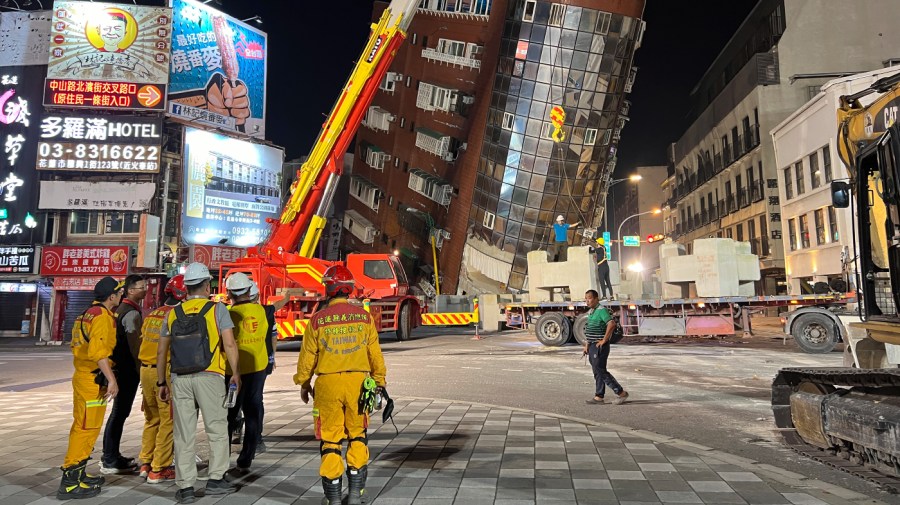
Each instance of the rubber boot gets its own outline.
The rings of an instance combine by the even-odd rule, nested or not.
[[[361,469],[348,468],[347,472],[348,478],[348,485],[349,491],[347,505],[362,505],[364,499],[366,479],[367,479],[367,466],[363,466]]]
[[[322,501],[322,505],[341,505],[342,499],[341,493],[342,483],[342,479],[340,476],[335,479],[322,478],[322,484],[325,496]]]
[[[105,478],[102,476],[92,476],[87,473],[86,466],[90,458],[80,461],[79,465],[82,469],[81,481],[91,486],[98,487],[102,486],[105,482]]]
[[[100,486],[92,486],[82,481],[81,478],[84,471],[84,463],[80,463],[66,468],[61,468],[63,475],[57,494],[58,500],[81,499],[96,497],[101,491]]]

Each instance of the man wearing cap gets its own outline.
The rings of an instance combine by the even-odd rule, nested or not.
[[[73,355],[74,372],[72,380],[73,390],[73,421],[70,431],[67,453],[62,468],[63,475],[56,497],[63,500],[95,497],[100,492],[104,479],[87,475],[85,468],[99,434],[106,410],[106,401],[116,398],[119,388],[112,369],[113,363],[110,358],[116,343],[116,331],[114,309],[119,305],[122,295],[120,283],[111,277],[104,277],[94,286],[94,303],[77,318],[74,323],[71,344]]]
[[[143,320],[141,303],[146,294],[146,281],[139,275],[128,275],[124,281],[122,301],[116,310],[116,345],[113,352],[112,358],[115,363],[114,371],[119,387],[119,393],[115,400],[104,430],[103,445],[103,455],[101,459],[101,472],[105,474],[131,474],[137,467],[134,459],[123,457],[120,451],[121,440],[125,423],[131,412],[140,380],[139,353]]]
[[[268,362],[267,343],[270,333],[265,311],[261,305],[251,302],[249,294],[252,284],[248,276],[241,272],[230,274],[226,280],[226,288],[233,303],[229,310],[234,324],[234,331],[239,353],[241,386],[235,406],[228,410],[229,437],[237,427],[238,412],[243,412],[245,429],[242,448],[236,462],[236,467],[228,473],[230,477],[241,477],[247,473],[256,453],[262,429],[263,390]],[[231,367],[226,367],[226,379],[233,373]]]
[[[568,238],[568,229],[577,227],[581,222],[577,222],[573,224],[565,223],[565,219],[563,215],[559,215],[557,218],[557,222],[552,225],[554,236],[555,261],[563,262],[567,260]]]
[[[240,370],[238,352],[233,333],[234,325],[225,304],[210,301],[211,288],[210,284],[211,278],[208,268],[200,263],[190,263],[184,272],[184,281],[187,291],[187,298],[180,306],[186,316],[199,313],[210,304],[215,305],[204,314],[212,358],[207,369],[191,374],[171,374],[171,393],[166,382],[165,368],[157,367],[157,376],[160,400],[165,402],[172,398],[174,414],[174,438],[177,493],[174,498],[180,503],[191,503],[195,501],[194,485],[197,479],[195,456],[195,444],[198,409],[202,416],[210,450],[208,473],[205,495],[220,495],[235,492],[236,488],[223,479],[229,463],[229,447],[227,417],[227,410],[224,406],[226,391],[224,380],[226,361],[232,370]],[[157,358],[157,363],[165,363],[169,358],[169,349],[172,339],[169,332],[178,312],[172,309],[161,329]],[[240,389],[240,375],[231,376],[229,383]]]

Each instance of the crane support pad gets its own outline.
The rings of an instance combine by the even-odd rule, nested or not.
[[[476,322],[475,312],[470,312],[468,313],[427,313],[421,314],[422,325],[427,326],[465,326]]]

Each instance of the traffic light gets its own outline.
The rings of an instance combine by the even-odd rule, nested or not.
[[[662,234],[651,234],[647,236],[647,241],[648,243],[652,243],[664,240],[666,235]]]

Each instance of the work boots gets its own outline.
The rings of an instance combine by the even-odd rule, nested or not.
[[[361,469],[348,468],[347,472],[348,478],[348,484],[349,492],[347,505],[361,505],[363,501],[367,476],[367,466],[363,466]]]
[[[88,485],[98,487],[102,486],[105,482],[105,478],[102,476],[92,476],[87,473],[86,466],[90,458],[87,458],[79,463],[79,465],[82,469],[82,473],[81,480]]]
[[[322,484],[325,496],[322,501],[322,505],[341,505],[342,499],[341,493],[342,483],[342,479],[340,476],[335,479],[322,478]]]
[[[57,499],[62,500],[91,498],[98,495],[101,491],[101,487],[90,485],[82,480],[85,466],[85,462],[67,467],[61,468],[63,475],[57,494]]]

